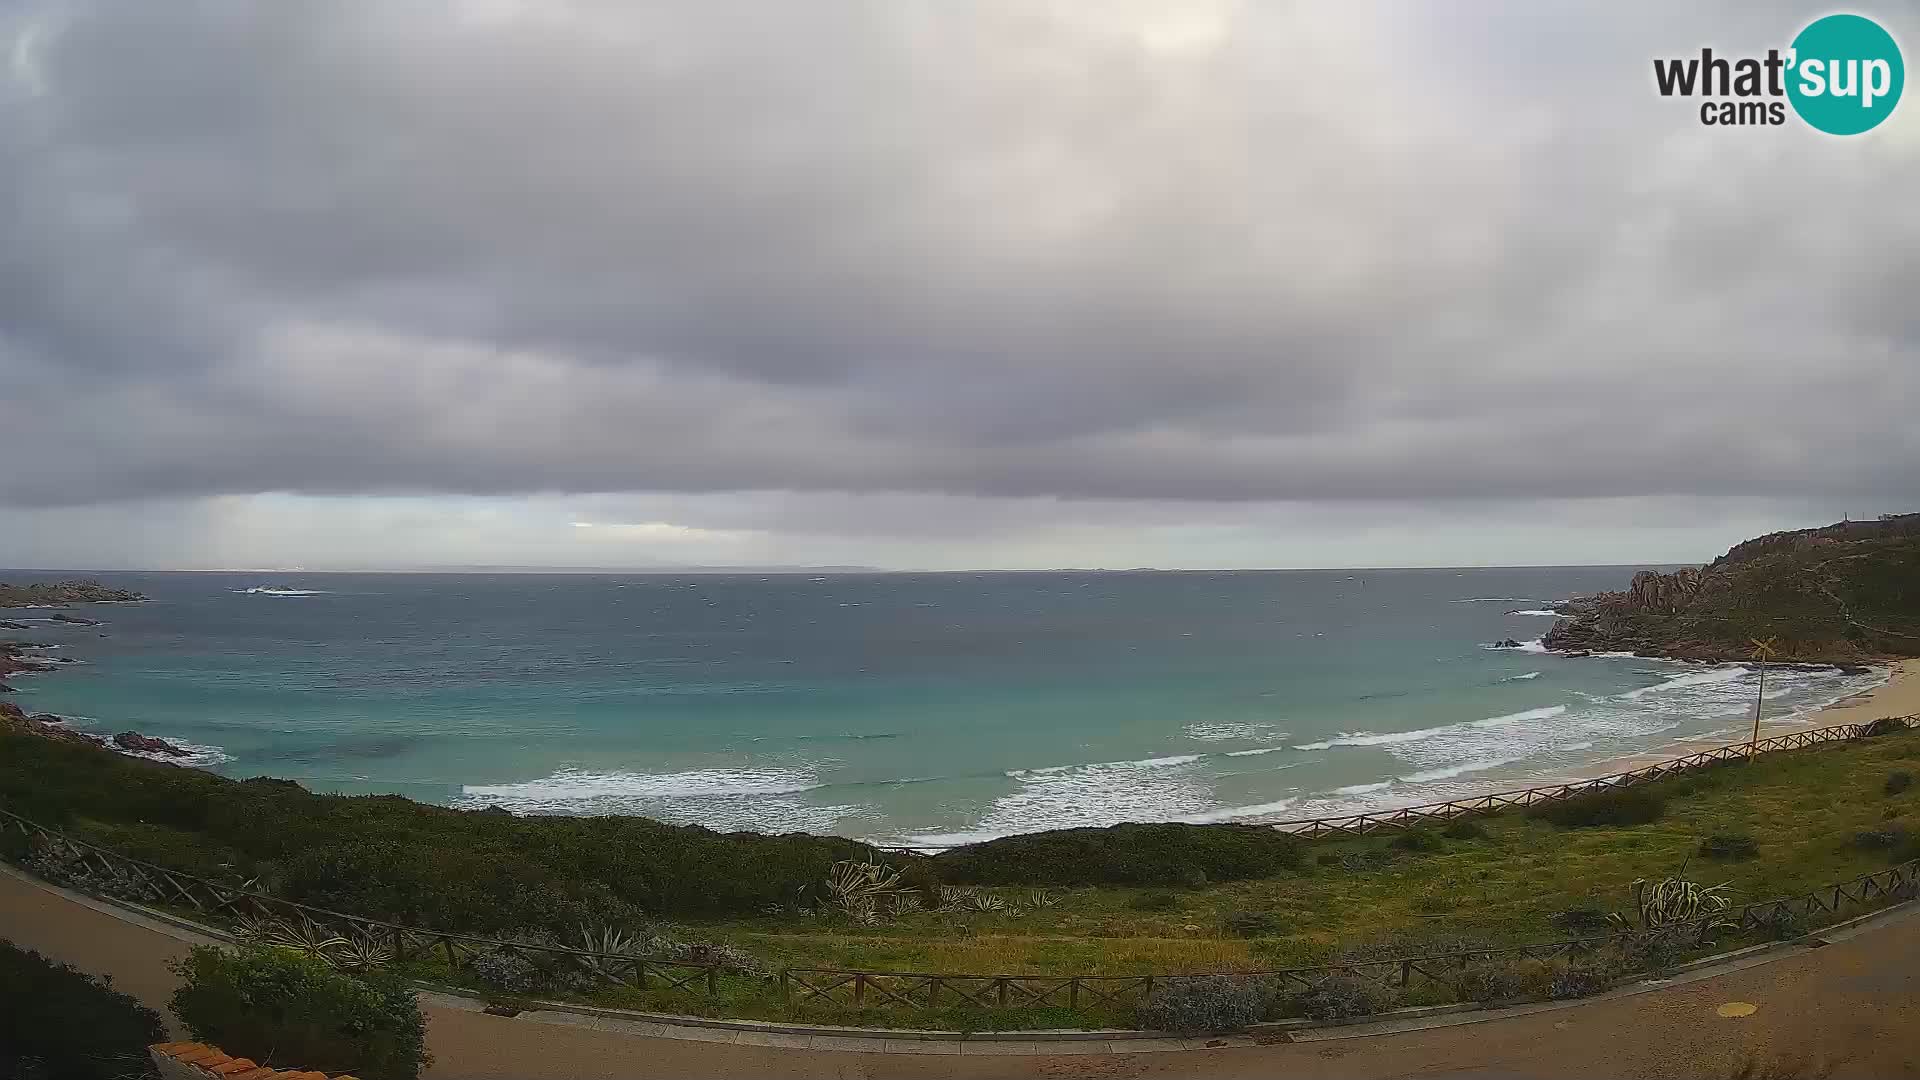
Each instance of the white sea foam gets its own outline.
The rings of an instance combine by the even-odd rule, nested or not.
[[[1539,678],[1543,673],[1539,671],[1533,671],[1506,677],[1500,680],[1502,682],[1509,682],[1530,680]]]
[[[814,777],[794,769],[699,769],[663,774],[651,774],[620,771],[602,773],[568,767],[541,779],[509,784],[463,786],[463,795],[474,799],[511,800],[526,804],[569,803],[609,799],[658,799],[793,794],[821,786]]]
[[[1280,746],[1265,747],[1228,752],[1225,756],[1230,757],[1245,757],[1269,754],[1286,747]]]
[[[1349,785],[1333,789],[1333,794],[1340,795],[1355,795],[1369,793],[1386,789],[1393,785],[1393,780],[1371,783]]]
[[[812,774],[793,768],[709,768],[657,774],[565,768],[547,777],[518,783],[466,785],[452,803],[468,809],[495,806],[517,813],[585,815],[637,814],[669,821],[762,832],[835,831],[860,813],[859,806],[819,804],[803,796],[823,786]]]
[[[1550,653],[1543,643],[1543,639],[1537,638],[1521,642],[1516,646],[1504,646],[1494,643],[1482,644],[1482,649],[1542,655]]]
[[[1218,722],[1214,723],[1194,723],[1186,726],[1183,733],[1190,738],[1201,741],[1253,740],[1286,736],[1284,732],[1277,732],[1273,724],[1265,722]]]
[[[1738,665],[1729,667],[1719,667],[1701,671],[1665,676],[1665,682],[1628,691],[1616,696],[1622,700],[1635,700],[1651,694],[1669,692],[1693,687],[1714,686],[1737,682],[1751,673],[1750,669]]]
[[[326,590],[312,590],[285,588],[266,586],[257,586],[242,590],[235,590],[235,594],[246,595],[258,595],[280,597],[299,597],[325,594]]]
[[[1295,745],[1294,750],[1313,751],[1345,746],[1390,746],[1423,742],[1457,732],[1474,728],[1499,727],[1522,721],[1553,718],[1564,714],[1568,707],[1564,705],[1553,705],[1480,719],[1403,732],[1378,733],[1365,731],[1344,733],[1334,738],[1318,742]]]
[[[1493,769],[1516,763],[1524,757],[1494,757],[1466,761],[1458,764],[1426,770],[1398,778],[1399,782],[1410,784],[1418,784],[1453,778],[1475,772]]]
[[[1518,603],[1539,602],[1534,598],[1510,597],[1480,597],[1458,599],[1447,601],[1451,603],[1507,602]]]
[[[916,837],[913,842],[937,845],[977,842],[982,838],[1045,829],[1109,825],[1129,821],[1183,820],[1186,815],[1210,812],[1217,808],[1206,772],[1185,767],[1200,762],[1205,755],[1191,754],[1008,771],[1007,777],[1018,782],[1014,791],[997,798],[973,828],[959,832]]]
[[[1296,796],[1265,803],[1220,808],[1199,813],[1184,815],[1174,819],[1181,822],[1198,824],[1213,823],[1266,817],[1270,818],[1287,813],[1301,801]]]
[[[1318,742],[1296,745],[1294,749],[1302,751],[1324,750],[1339,746],[1381,746],[1420,741],[1449,730],[1453,725],[1393,733],[1358,732],[1344,733],[1334,738]]]
[[[1518,609],[1507,612],[1508,615],[1517,616],[1549,617],[1556,618],[1561,617],[1559,612],[1549,609]]]
[[[1752,709],[1753,678],[1733,668],[1675,664],[1664,671],[1656,693],[1627,697],[1616,694],[1403,732],[1354,731],[1296,748],[1309,751],[1343,747],[1372,747],[1404,764],[1398,776],[1307,791],[1282,789],[1273,801],[1223,806],[1214,802],[1213,782],[1221,777],[1205,768],[1143,768],[1140,762],[1071,767],[1022,778],[1022,791],[998,802],[973,830],[915,838],[921,842],[955,844],[1037,829],[1114,823],[1123,820],[1166,820],[1192,822],[1291,820],[1385,810],[1537,784],[1563,773],[1566,757],[1602,746],[1650,746],[1676,739],[1715,743],[1740,736],[1723,718]],[[1769,670],[1768,690],[1791,689],[1792,707],[1769,715],[1770,724],[1803,719],[1822,706],[1885,681],[1885,669],[1866,676],[1841,676],[1837,671]],[[1208,758],[1213,761],[1276,749],[1265,747]],[[1303,768],[1292,776],[1312,775]]]
[[[164,736],[156,736],[185,752],[184,756],[124,749],[110,744],[111,748],[124,755],[192,767],[203,768],[233,760],[232,756],[219,747],[193,743]]]
[[[185,753],[175,754],[125,749],[113,743],[111,737],[94,730],[81,730],[74,722],[87,728],[97,727],[100,722],[89,716],[69,715],[54,722],[83,734],[118,754],[183,766],[204,768],[234,760],[222,747],[195,743],[162,734],[154,736]]]
[[[1473,727],[1496,727],[1518,722],[1551,718],[1563,715],[1569,710],[1567,705],[1554,705],[1486,718],[1469,722]]]

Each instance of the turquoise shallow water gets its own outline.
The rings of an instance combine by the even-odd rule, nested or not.
[[[1751,719],[1753,672],[1628,658],[1573,659],[1485,646],[1502,638],[1537,639],[1552,619],[1528,613],[1571,594],[1621,585],[1632,569],[1589,567],[1397,571],[728,576],[106,574],[95,577],[146,592],[155,602],[88,608],[102,627],[69,628],[19,610],[50,655],[82,662],[18,681],[18,703],[100,731],[132,728],[194,745],[200,762],[225,774],[289,776],[321,791],[396,792],[427,801],[541,813],[633,813],[730,829],[799,830],[934,844],[1036,829],[1131,820],[1281,819],[1447,798],[1558,777],[1674,740],[1734,741]],[[1768,716],[1801,715],[1873,684],[1880,676],[1792,670],[1768,674]],[[290,586],[304,595],[246,593],[259,585]],[[0,580],[46,579],[62,575],[14,571]]]

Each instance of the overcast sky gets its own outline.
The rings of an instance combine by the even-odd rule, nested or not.
[[[1652,57],[1781,48],[1827,4],[1084,2],[415,0],[14,0],[0,4],[0,567],[833,564],[897,567],[1442,565],[1705,560],[1748,534],[1920,506],[1920,101],[1865,137],[1829,138],[1800,125],[1720,130],[1652,90]],[[1920,59],[1920,9],[1890,2],[1854,9],[1878,17]]]

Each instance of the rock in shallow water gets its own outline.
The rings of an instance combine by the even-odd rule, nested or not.
[[[158,753],[170,756],[188,756],[189,752],[181,749],[159,738],[146,736],[137,732],[129,731],[116,734],[112,740],[115,746],[125,750],[141,752]]]

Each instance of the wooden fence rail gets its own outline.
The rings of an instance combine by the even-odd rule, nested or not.
[[[1509,972],[1531,966],[1542,974],[1647,936],[1643,929],[1625,929],[1604,935],[1538,944],[1268,970],[1150,975],[1079,976],[979,975],[853,971],[823,968],[787,968],[779,974],[783,994],[796,1005],[817,1002],[848,1005],[883,1003],[922,1008],[964,1004],[986,1007],[1105,1004],[1115,1006],[1137,1005],[1167,983],[1203,978],[1269,981],[1284,993],[1313,989],[1334,978],[1364,979],[1387,989],[1407,990],[1430,986],[1465,994],[1468,975],[1481,966],[1496,965]],[[1660,933],[1682,945],[1697,944],[1716,930],[1775,930],[1796,925],[1800,919],[1835,918],[1857,910],[1913,898],[1920,893],[1920,859],[1797,896],[1763,901],[1735,908],[1714,917],[1664,928]]]
[[[242,935],[252,933],[330,954],[345,962],[388,963],[438,956],[454,971],[483,978],[491,960],[510,956],[542,974],[551,985],[651,987],[711,997],[742,979],[775,983],[789,1002],[924,1008],[971,1005],[978,1008],[1128,1006],[1140,1003],[1166,982],[1215,976],[1270,980],[1284,989],[1310,989],[1336,976],[1364,979],[1402,991],[1431,984],[1458,989],[1466,971],[1486,963],[1550,965],[1582,959],[1619,942],[1630,931],[1556,942],[1261,971],[1145,975],[1069,976],[888,972],[792,967],[772,972],[745,972],[737,966],[515,941],[417,928],[307,905],[266,894],[241,883],[215,882],[121,855],[0,808],[0,833],[17,832],[27,839],[35,858],[61,864],[61,883],[106,897],[188,910],[224,923]],[[1569,798],[1585,792],[1630,785],[1764,753],[1920,728],[1920,715],[1785,734],[1756,743],[1728,746],[1593,780],[1343,818],[1276,823],[1306,836],[1358,835]],[[1795,896],[1753,903],[1667,932],[1705,935],[1720,927],[1744,931],[1841,916],[1849,911],[1915,897],[1920,891],[1920,859]]]

